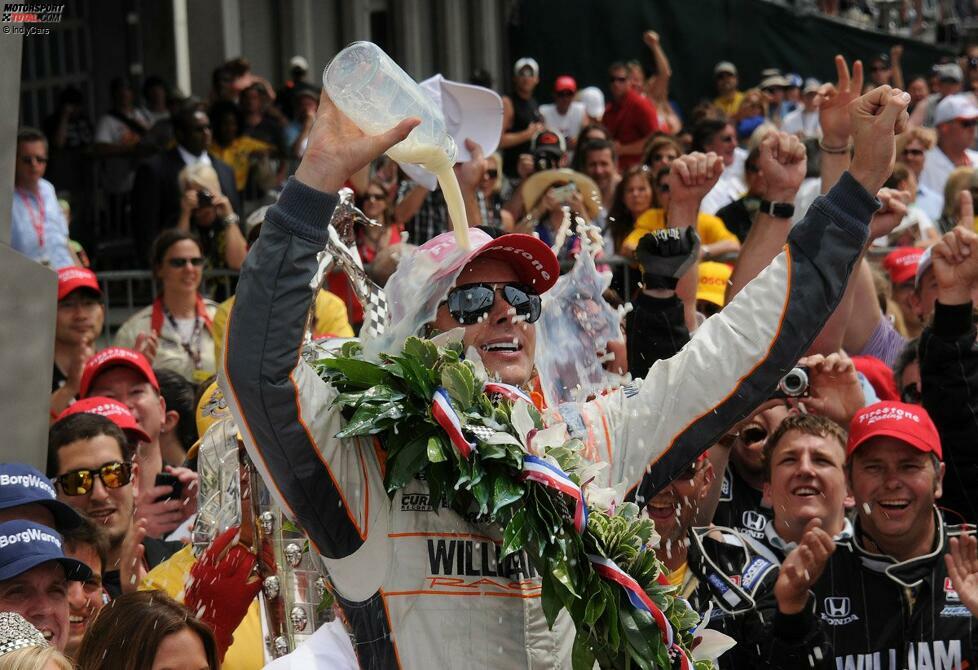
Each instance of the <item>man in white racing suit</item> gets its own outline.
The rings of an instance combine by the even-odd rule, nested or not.
[[[345,420],[333,403],[336,393],[300,356],[317,255],[325,245],[337,191],[349,176],[407,135],[416,122],[407,120],[383,135],[365,136],[324,97],[301,165],[267,214],[260,238],[245,262],[227,332],[221,382],[250,454],[280,504],[308,533],[312,548],[320,554],[353,632],[358,663],[365,668],[569,668],[574,628],[564,613],[550,631],[540,604],[540,578],[524,554],[498,561],[502,533],[495,525],[474,522],[448,509],[432,510],[424,481],[414,481],[390,498],[384,490],[384,452],[377,440],[335,438]],[[626,481],[629,496],[641,504],[769,395],[780,377],[797,362],[842,297],[849,275],[867,240],[869,221],[879,205],[874,195],[889,173],[894,158],[894,128],[904,125],[909,96],[884,86],[852,102],[855,152],[851,168],[825,197],[819,198],[792,232],[784,251],[720,313],[705,322],[679,354],[654,364],[645,380],[576,406],[561,406],[561,417],[572,432],[586,435],[590,457],[610,463],[604,484]],[[553,284],[555,264],[530,236],[506,235],[490,242],[476,234],[455,285],[492,284],[493,299],[484,319],[464,327],[464,343],[479,350],[488,371],[510,385],[529,385],[536,336],[532,324],[512,318],[509,285],[529,285],[535,271],[539,292]],[[673,223],[694,222],[701,198],[719,177],[721,163],[715,155],[692,154],[677,161],[670,177]],[[768,148],[786,169],[804,157],[785,136]],[[445,303],[432,321],[437,330],[460,325]],[[497,346],[508,339],[517,346]]]

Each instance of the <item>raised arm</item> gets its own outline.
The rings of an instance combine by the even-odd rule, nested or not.
[[[673,478],[695,457],[714,443],[734,424],[768,398],[782,375],[800,358],[839,302],[868,235],[868,224],[879,203],[873,197],[891,170],[894,157],[894,129],[903,130],[910,96],[881,87],[858,99],[852,109],[857,149],[852,168],[826,196],[819,198],[789,236],[786,249],[721,312],[704,323],[680,353],[653,366],[637,394],[625,390],[601,400],[601,409],[612,436],[612,481],[629,481],[631,493],[642,503]],[[584,409],[594,414],[594,403]],[[682,194],[670,189],[673,198]]]
[[[792,203],[805,174],[806,164],[806,150],[798,137],[787,133],[773,132],[767,135],[761,145],[759,165],[767,184],[766,199],[772,202]],[[791,229],[791,219],[758,212],[742,247],[727,290],[727,302],[731,300],[773,260],[783,249]]]
[[[649,29],[643,35],[644,42],[651,51],[656,70],[656,74],[648,80],[647,84],[651,98],[656,101],[668,99],[668,89],[672,74],[671,68],[667,57],[661,45],[658,33]]]
[[[327,410],[335,393],[300,358],[307,312],[314,297],[309,284],[317,269],[317,255],[328,239],[328,222],[337,202],[336,192],[350,175],[406,136],[416,122],[404,122],[383,135],[365,137],[323,94],[307,150],[293,180],[286,185],[277,203],[268,210],[262,234],[245,261],[238,284],[236,302],[228,323],[221,384],[250,454],[281,505],[310,533],[310,538],[320,553],[337,559],[355,552],[366,539],[366,522],[369,511],[364,484],[366,468],[361,446],[344,445],[331,437],[342,428],[340,414]]]

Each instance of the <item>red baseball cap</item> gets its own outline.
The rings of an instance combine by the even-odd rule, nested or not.
[[[127,406],[116,400],[107,397],[94,396],[77,401],[69,406],[58,416],[58,420],[75,414],[86,413],[96,414],[108,418],[126,433],[130,440],[134,439],[140,442],[150,442],[151,440],[147,433],[139,426],[135,418]]]
[[[873,404],[860,410],[851,420],[847,445],[847,456],[851,455],[857,448],[871,438],[882,436],[892,437],[924,452],[931,452],[942,460],[942,450],[937,429],[926,411],[921,406],[892,401]]]
[[[88,360],[85,366],[80,384],[80,397],[85,398],[92,383],[97,376],[110,368],[118,366],[127,366],[141,374],[153,387],[157,392],[161,388],[148,360],[142,354],[130,349],[119,347],[109,347],[97,353]]]
[[[577,92],[577,85],[575,80],[573,77],[566,75],[562,75],[557,78],[554,85],[554,92],[560,92],[564,91]]]
[[[75,290],[82,288],[90,289],[100,296],[102,292],[95,273],[86,268],[75,266],[68,266],[58,269],[58,299],[59,301]]]
[[[889,276],[891,283],[895,285],[901,284],[913,280],[915,277],[919,261],[924,252],[922,249],[907,247],[897,249],[887,255],[883,261],[883,266]]]
[[[850,357],[857,371],[863,374],[872,386],[881,401],[895,401],[900,399],[892,369],[877,357],[864,355],[859,355]]]
[[[511,265],[516,271],[521,281],[541,294],[550,289],[556,282],[560,273],[559,263],[551,248],[535,236],[524,234],[506,234],[494,239],[480,228],[468,228],[471,249],[449,261],[458,248],[454,233],[450,231],[436,236],[417,249],[417,253],[427,254],[436,264],[448,263],[439,269],[436,278],[447,276],[479,257],[493,258]]]

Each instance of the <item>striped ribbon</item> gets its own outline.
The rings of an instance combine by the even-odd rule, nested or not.
[[[461,420],[451,404],[447,392],[444,388],[438,388],[435,392],[432,399],[432,415],[435,420],[449,436],[450,440],[464,459],[468,459],[472,451],[476,448],[476,444],[468,441],[463,434]]]
[[[675,642],[673,628],[664,614],[635,580],[611,560],[597,555],[588,554],[589,559],[599,575],[616,583],[624,589],[629,600],[634,607],[650,613],[660,630],[663,642],[668,649],[679,657],[682,670],[688,670],[691,666],[690,662],[684,651]]]
[[[532,399],[522,390],[515,386],[499,382],[487,382],[484,386],[484,391],[488,394],[498,393],[512,402],[519,400],[523,400],[533,405]]]
[[[531,480],[575,498],[574,527],[582,535],[587,525],[588,511],[582,489],[570,479],[568,475],[559,468],[534,455],[526,454],[524,458],[523,471],[520,476],[521,480]]]

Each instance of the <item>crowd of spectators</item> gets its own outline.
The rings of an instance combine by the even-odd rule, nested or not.
[[[654,31],[640,36],[657,67],[649,77],[637,61],[609,63],[606,81],[582,87],[569,72],[553,72],[552,104],[537,104],[540,65],[528,56],[515,61],[494,145],[466,144],[470,158],[455,167],[471,225],[490,234],[531,233],[552,248],[566,271],[586,248],[614,275],[607,302],[651,305],[674,298],[678,317],[624,318],[625,345],[615,371],[642,379],[658,359],[669,358],[771,263],[806,212],[835,217],[833,208],[874,209],[868,242],[824,328],[798,335],[811,344],[798,363],[807,381],[803,397],[779,397],[758,406],[648,502],[670,583],[739,644],[719,661],[722,668],[880,667],[880,657],[911,667],[970,668],[978,659],[978,557],[971,524],[978,523],[978,356],[974,310],[978,297],[978,233],[973,203],[978,194],[978,61],[966,54],[922,72],[903,72],[899,46],[863,64],[836,57],[837,81],[824,83],[780,63],[746,88],[735,63],[723,61],[712,68],[717,97],[684,110],[669,98],[669,80],[676,75]],[[308,62],[296,56],[286,86],[276,91],[241,58],[216,68],[208,99],[181,98],[157,77],[145,79],[139,100],[126,80],[112,82],[112,109],[92,124],[76,91],[67,90],[43,131],[24,127],[18,135],[12,246],[59,273],[46,471],[14,463],[0,465],[0,564],[0,668],[258,668],[264,643],[249,611],[260,587],[251,570],[255,559],[231,532],[196,559],[187,548],[200,490],[193,447],[204,434],[201,416],[221,363],[235,296],[231,291],[204,293],[203,278],[210,269],[238,270],[261,237],[263,214],[300,164],[320,108],[320,91],[306,82]],[[444,197],[381,156],[346,180],[358,207],[375,225],[356,224],[352,239],[368,276],[382,288],[404,256],[451,228]],[[156,285],[154,300],[109,333],[96,251],[71,240],[70,212],[85,209],[90,195],[79,168],[94,155],[99,158],[99,189],[128,216],[137,266],[149,270]],[[881,86],[907,90],[907,122],[895,139],[895,161],[867,198],[819,198],[838,185],[852,189],[853,148],[874,143],[860,110]],[[346,276],[336,269],[316,296],[308,327],[313,338],[354,337],[365,314]],[[692,262],[667,287],[654,283],[647,240],[673,227],[696,231]],[[699,192],[686,182],[698,170]],[[30,653],[33,665],[12,665]]]

